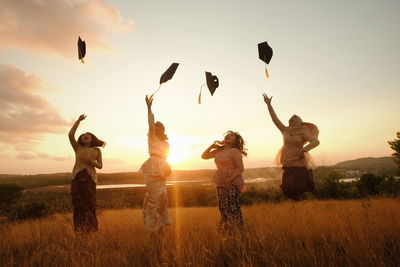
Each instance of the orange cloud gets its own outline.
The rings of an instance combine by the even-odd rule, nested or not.
[[[16,146],[21,143],[28,143],[40,139],[40,136],[47,133],[56,133],[65,132],[65,128],[70,124],[63,119],[56,108],[50,104],[47,100],[33,92],[45,89],[45,84],[41,79],[34,75],[27,74],[17,67],[8,65],[0,65],[0,143],[7,144],[13,144]]]
[[[62,156],[52,155],[45,153],[29,153],[24,152],[17,154],[15,158],[18,159],[23,160],[42,159],[47,159],[57,161],[72,161],[73,159],[72,157],[68,156]]]
[[[76,56],[77,52],[76,43],[79,35],[87,42],[88,52],[96,50],[108,51],[113,49],[107,37],[112,34],[129,31],[132,29],[133,20],[123,18],[118,9],[100,0],[86,0],[82,1],[74,0],[25,0],[21,1],[9,0],[1,0],[0,19],[0,49],[20,49],[54,55],[72,57]]]

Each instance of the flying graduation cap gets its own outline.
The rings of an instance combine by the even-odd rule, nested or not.
[[[78,55],[79,59],[82,63],[86,63],[84,61],[84,58],[86,54],[86,44],[84,40],[83,42],[79,35],[78,42]]]
[[[172,63],[170,67],[164,72],[160,78],[160,85],[156,91],[150,96],[150,99],[156,94],[161,87],[162,84],[170,80],[174,75],[179,65],[179,63]]]
[[[211,75],[213,74],[209,72],[205,72],[206,78],[206,83],[207,84],[201,85],[200,92],[198,100],[198,104],[201,104],[201,96],[202,88],[206,85],[207,85],[208,88],[212,96],[216,90],[219,86],[219,80],[217,76],[215,75]]]
[[[267,68],[267,64],[269,64],[273,55],[273,51],[271,47],[269,46],[267,42],[262,42],[264,43],[259,43],[258,46],[259,59],[260,59],[265,62],[265,69],[266,77],[269,78],[269,76]]]

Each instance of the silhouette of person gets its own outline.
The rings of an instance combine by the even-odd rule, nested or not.
[[[104,141],[98,139],[94,134],[87,132],[79,136],[78,140],[75,139],[75,134],[80,122],[84,120],[87,116],[81,115],[70,130],[68,136],[75,153],[75,164],[72,172],[71,189],[71,193],[73,209],[74,230],[77,232],[93,232],[98,230],[98,224],[96,214],[96,187],[97,179],[96,168],[100,169],[103,167],[102,154],[99,147],[104,147],[105,143]]]
[[[320,142],[318,139],[319,130],[315,124],[303,122],[299,116],[293,115],[289,120],[289,126],[285,126],[278,118],[271,104],[272,97],[269,97],[265,94],[263,94],[264,102],[268,105],[268,110],[272,120],[276,126],[281,132],[283,136],[283,146],[277,156],[277,163],[282,166],[283,171],[281,188],[283,193],[288,197],[294,200],[300,200],[304,192],[315,192],[315,185],[313,179],[313,173],[311,167],[311,158],[308,153],[312,149],[318,146]]]
[[[163,233],[164,226],[172,224],[172,219],[169,214],[168,209],[168,201],[167,194],[166,179],[171,173],[171,169],[166,159],[169,153],[169,143],[167,142],[168,138],[166,134],[164,125],[160,122],[155,122],[154,115],[152,112],[152,107],[153,99],[146,96],[146,101],[148,112],[148,124],[149,128],[148,137],[148,148],[150,156],[142,165],[140,169],[143,173],[147,191],[145,195],[143,206],[144,223],[146,228],[151,231],[158,232],[161,236]]]
[[[202,155],[202,159],[209,159],[214,158],[217,169],[213,177],[213,183],[215,184],[217,193],[220,213],[221,214],[220,229],[223,233],[229,232],[232,230],[243,228],[243,219],[239,201],[240,193],[244,192],[246,189],[242,175],[244,169],[242,155],[247,156],[244,140],[238,132],[228,131],[225,136],[223,141],[216,141],[205,150]]]

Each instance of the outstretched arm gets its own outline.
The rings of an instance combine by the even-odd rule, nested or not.
[[[263,93],[264,101],[267,105],[268,106],[268,110],[272,120],[278,129],[282,132],[285,130],[286,126],[280,121],[273,108],[271,103],[272,97],[271,95],[270,99],[265,93]]]
[[[79,146],[79,145],[75,138],[75,134],[78,127],[80,123],[80,121],[84,120],[86,117],[86,115],[82,114],[74,124],[70,130],[68,135],[72,148],[73,146],[74,151],[78,151],[77,150]]]
[[[154,137],[155,135],[155,127],[154,123],[155,123],[154,115],[151,108],[152,106],[153,98],[149,98],[146,94],[146,99],[145,97],[148,113],[148,122],[149,130],[148,134],[149,138]]]

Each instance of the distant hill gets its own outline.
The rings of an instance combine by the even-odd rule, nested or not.
[[[70,182],[71,173],[57,173],[55,174],[21,175],[12,175],[0,174],[0,184],[5,183],[19,183],[27,189],[35,188],[39,187],[69,184]],[[340,162],[333,166],[329,166],[329,168],[354,169],[378,174],[383,171],[386,173],[394,173],[397,167],[396,165],[390,157],[382,157],[378,158],[368,157]],[[138,172],[128,172],[124,173],[98,173],[98,180],[99,184],[114,184],[137,183],[142,183],[143,179],[142,174]],[[172,180],[211,180],[216,169],[204,169],[202,170],[174,170],[169,179]],[[245,170],[243,174],[245,179],[260,178],[258,177],[269,178],[277,178],[281,177],[281,168],[275,167],[263,167],[259,168],[250,168]]]
[[[349,160],[337,163],[335,167],[341,168],[356,169],[369,170],[373,169],[378,170],[386,169],[390,170],[398,168],[397,167],[397,165],[396,165],[391,157],[367,157],[365,158],[361,158],[353,160]]]

